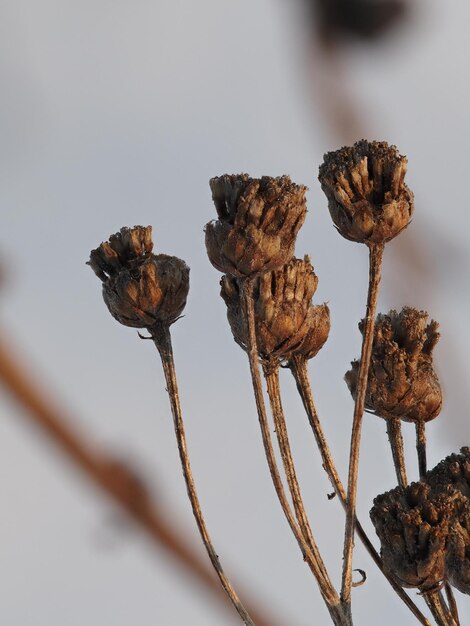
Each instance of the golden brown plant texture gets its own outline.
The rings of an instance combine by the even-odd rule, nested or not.
[[[382,574],[417,622],[424,625],[457,626],[461,623],[452,587],[465,594],[470,594],[470,453],[467,447],[427,472],[425,425],[441,412],[442,392],[433,364],[433,351],[438,341],[437,322],[428,322],[428,313],[408,306],[385,314],[376,314],[385,245],[409,225],[414,209],[413,194],[404,182],[408,160],[386,142],[362,141],[326,154],[318,175],[334,224],[345,239],[366,245],[369,253],[368,292],[364,318],[359,325],[362,336],[361,354],[345,377],[354,401],[347,485],[342,484],[316,409],[308,374],[308,361],[316,356],[329,337],[331,315],[327,305],[312,303],[318,281],[309,257],[294,257],[295,240],[306,216],[306,186],[293,183],[288,176],[252,178],[246,174],[218,176],[209,182],[218,219],[205,226],[206,249],[212,265],[222,273],[221,289],[233,338],[247,354],[264,452],[277,498],[333,625],[352,626],[354,613],[352,580],[354,540],[356,532]],[[152,252],[151,227],[125,227],[91,252],[89,264],[102,282],[104,300],[112,316],[127,327],[147,328],[160,356],[174,422],[176,440],[193,514],[211,563],[243,624],[255,624],[224,571],[207,529],[190,464],[169,327],[182,315],[189,289],[189,269],[182,259]],[[341,586],[334,584],[304,505],[283,405],[280,369],[284,366],[293,373],[325,470],[345,511],[344,544]],[[363,416],[365,409],[384,418],[399,486],[376,498],[370,514],[380,542],[380,554],[359,521],[356,506]],[[400,422],[415,423],[419,481],[409,484]],[[278,463],[273,441],[274,429],[282,463]],[[417,589],[423,598],[408,595],[407,588]],[[314,614],[310,623],[319,623]],[[266,407],[265,390],[270,402]]]

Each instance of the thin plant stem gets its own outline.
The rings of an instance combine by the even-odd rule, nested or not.
[[[85,476],[90,482],[115,503],[145,532],[154,545],[167,551],[176,562],[199,581],[219,601],[223,601],[224,606],[228,606],[225,595],[211,568],[205,565],[188,544],[186,539],[176,532],[173,520],[167,520],[153,500],[143,478],[128,464],[116,459],[105,451],[98,449],[88,437],[74,428],[62,409],[55,404],[41,386],[33,382],[30,375],[16,357],[1,336],[0,338],[0,380],[12,397],[25,411],[34,423],[57,447],[69,462]],[[249,610],[257,626],[274,626],[274,621],[258,608],[253,607]]]
[[[188,452],[180,403],[170,332],[168,326],[157,325],[149,330],[160,355],[164,372],[174,422],[174,426],[181,463],[186,484],[187,492],[201,537],[212,564],[218,576],[223,587],[239,615],[246,626],[254,626],[254,622],[243,605],[223,569],[208,532],[199,501],[193,476]]]
[[[314,549],[315,543],[313,535],[305,509],[297,477],[289,440],[281,398],[279,382],[279,368],[277,365],[264,367],[264,373],[277,437],[282,460],[297,520],[304,537],[311,549]],[[328,575],[325,569],[324,576]]]
[[[321,455],[323,466],[344,509],[346,510],[346,493],[339,476],[318,416],[308,374],[308,362],[303,356],[296,356],[288,363],[295,380],[301,398]],[[431,626],[429,621],[406,593],[384,569],[383,562],[356,516],[355,517],[355,525],[356,531],[364,546],[379,569],[387,579],[394,590],[417,619],[424,626]]]
[[[361,435],[368,376],[373,339],[375,315],[377,304],[381,273],[384,244],[369,244],[369,282],[366,313],[363,334],[363,338],[356,396],[351,437],[347,493],[347,503],[343,557],[343,566],[341,596],[342,603],[351,604],[352,571],[354,540],[354,521],[356,509],[357,487]]]
[[[405,460],[403,439],[402,434],[401,419],[397,417],[386,419],[387,427],[387,432],[389,440],[398,483],[403,489],[407,487],[408,483]]]
[[[416,447],[418,459],[419,472],[420,480],[424,480],[427,470],[427,463],[426,440],[426,431],[425,433],[426,426],[424,421],[421,420],[416,422]]]
[[[264,400],[259,368],[255,324],[253,296],[253,279],[244,279],[241,285],[242,303],[247,329],[247,349],[254,393],[265,454],[273,483],[282,509],[304,557],[316,579],[322,596],[327,606],[334,624],[338,626],[348,626],[353,623],[349,612],[345,612],[338,595],[331,582],[324,574],[324,565],[321,565],[321,558],[318,552],[310,549],[295,519],[288,501],[280,475],[272,443],[267,415]]]
[[[458,622],[456,622],[452,616],[446,610],[441,601],[440,595],[438,591],[431,592],[427,592],[423,594],[426,602],[436,622],[437,626],[458,626]]]
[[[460,624],[458,608],[452,588],[450,584],[446,581],[445,588],[446,596],[449,608],[452,616],[455,621]]]

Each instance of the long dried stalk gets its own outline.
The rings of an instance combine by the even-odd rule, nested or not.
[[[313,535],[303,501],[296,473],[295,465],[293,459],[282,405],[279,382],[279,369],[276,365],[275,367],[264,367],[264,373],[277,437],[289,489],[298,523],[304,537],[311,549],[315,544]]]
[[[318,416],[308,375],[308,366],[305,357],[294,357],[289,364],[307,415],[321,455],[323,466],[344,509],[346,510],[346,493],[339,476]],[[364,546],[379,569],[384,575],[396,593],[423,626],[431,626],[429,621],[405,592],[384,570],[382,560],[374,547],[356,516],[355,517],[355,529]]]
[[[178,564],[191,574],[220,602],[227,607],[226,596],[212,570],[204,564],[182,536],[175,531],[173,523],[165,518],[151,499],[149,492],[143,480],[132,468],[100,450],[96,450],[92,442],[82,434],[75,431],[65,418],[64,411],[55,405],[38,386],[32,383],[29,375],[15,357],[4,341],[0,339],[0,380],[11,395],[27,412],[37,427],[53,441],[70,462],[86,476],[94,486],[102,490],[103,494],[110,498],[144,530],[151,541],[157,546],[167,551]],[[253,604],[249,610],[257,626],[274,626],[275,622],[262,611]]]
[[[247,326],[248,354],[251,375],[264,448],[272,480],[279,500],[284,513],[303,555],[318,583],[321,594],[327,606],[335,626],[351,626],[352,622],[350,613],[344,610],[337,593],[329,579],[324,576],[324,566],[318,551],[310,549],[294,517],[285,493],[284,487],[281,480],[272,444],[264,400],[259,369],[256,338],[253,296],[253,282],[249,279],[245,279],[242,285],[242,304]]]
[[[426,434],[425,430],[426,426],[424,421],[416,421],[416,447],[418,459],[419,472],[420,480],[423,480],[427,471],[427,465],[426,442]]]
[[[451,585],[448,583],[446,583],[445,586],[446,597],[451,614],[454,620],[460,625],[460,622],[458,608],[454,595]]]
[[[404,452],[404,448],[401,425],[401,419],[397,417],[386,419],[387,425],[387,432],[391,448],[394,465],[398,483],[404,489],[408,484]]]
[[[341,595],[342,602],[351,604],[352,573],[353,550],[354,544],[354,521],[356,509],[357,487],[361,434],[369,367],[373,340],[374,324],[381,274],[381,269],[384,244],[370,244],[369,249],[369,283],[366,313],[364,324],[363,338],[355,404],[351,440],[348,478],[346,520],[343,559],[343,569]]]
[[[226,593],[246,626],[254,626],[254,622],[243,605],[223,569],[208,532],[199,501],[193,476],[188,452],[180,403],[170,332],[168,326],[158,325],[149,330],[160,355],[164,372],[174,422],[174,426],[180,458],[189,498],[197,525],[203,542],[212,564]]]

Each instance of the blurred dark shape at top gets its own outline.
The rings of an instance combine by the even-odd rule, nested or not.
[[[390,30],[404,22],[409,13],[406,0],[305,0],[321,36],[324,41],[343,39],[366,41],[375,41],[387,34]]]

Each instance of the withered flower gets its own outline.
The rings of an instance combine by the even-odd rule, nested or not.
[[[185,306],[189,287],[189,269],[183,260],[163,254],[156,255],[152,253],[153,246],[151,226],[136,226],[132,228],[124,227],[96,249],[91,252],[88,263],[103,283],[103,298],[112,316],[122,324],[137,328],[150,328],[157,324],[170,325],[180,316]]]
[[[379,2],[375,0],[306,0],[310,9],[315,9],[318,14],[314,17],[320,20],[320,32],[325,37],[337,39],[342,38],[356,38],[362,40],[374,40],[380,38],[396,25],[400,24],[407,13],[407,6],[404,0],[383,0]]]
[[[400,418],[406,421],[417,422],[426,422],[435,418],[440,412],[442,404],[442,391],[433,366],[432,352],[439,338],[438,325],[434,320],[427,324],[428,313],[405,306],[398,314],[394,309],[387,314],[379,314],[376,320],[365,402],[366,408],[385,419]],[[353,397],[356,393],[360,363],[354,360],[351,370],[346,373],[345,379]],[[364,328],[364,319],[358,326],[362,333]]]
[[[399,154],[396,147],[383,142],[360,140],[351,147],[344,147],[336,151],[327,153],[319,171],[319,180],[328,200],[329,210],[334,223],[341,234],[349,240],[362,243],[377,244],[389,241],[401,232],[410,222],[414,207],[413,195],[404,182],[407,166],[407,158]]]
[[[403,587],[415,587],[425,592],[438,588],[446,576],[445,570],[446,550],[450,528],[455,525],[456,509],[465,498],[458,492],[451,489],[435,493],[427,483],[413,483],[405,489],[399,487],[375,498],[373,507],[370,512],[371,519],[381,543],[381,554],[385,570]]]
[[[433,488],[438,489],[446,485],[450,485],[459,491],[468,498],[470,498],[470,448],[463,447],[460,454],[452,454],[443,460],[426,474],[426,480]]]
[[[254,279],[254,300],[256,332],[258,352],[263,360],[285,361],[295,354],[301,354],[308,358],[313,357],[321,348],[327,339],[330,327],[329,312],[327,305],[313,305],[311,301],[317,287],[318,279],[307,255],[303,260],[294,258],[280,270],[263,273]],[[247,349],[246,325],[242,312],[239,281],[234,276],[224,275],[221,281],[221,295],[227,306],[227,315],[235,341],[244,349]]]
[[[456,522],[451,526],[446,557],[446,573],[450,584],[466,595],[470,595],[470,502],[468,498],[464,498],[458,509]]]
[[[288,176],[273,178],[265,176],[260,179],[253,179],[244,173],[240,175],[224,175],[210,180],[212,195],[219,219],[206,225],[205,234],[207,253],[212,264],[220,271],[239,277],[250,277],[265,271],[279,269],[293,257],[296,236],[305,218],[306,213],[305,186],[294,184]]]

